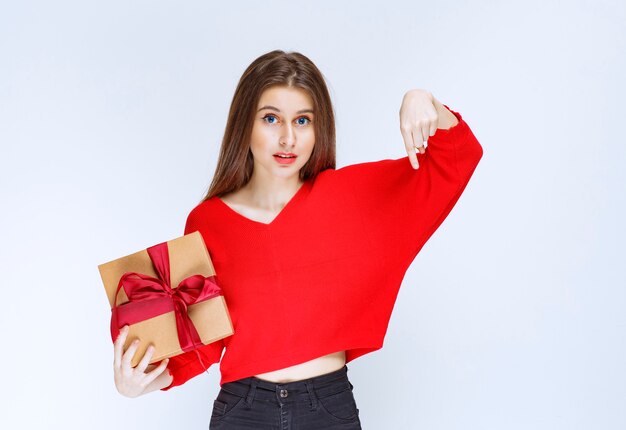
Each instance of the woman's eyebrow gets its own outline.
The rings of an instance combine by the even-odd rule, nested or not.
[[[279,109],[275,107],[270,105],[268,105],[261,107],[257,112],[262,110],[265,109],[270,109],[280,113],[280,111]],[[296,112],[297,114],[306,113],[313,113],[315,112],[311,109],[304,109]]]

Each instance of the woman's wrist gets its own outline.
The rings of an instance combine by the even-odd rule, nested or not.
[[[160,390],[169,386],[170,386],[173,381],[173,376],[170,374],[169,369],[166,368],[163,372],[154,379],[146,388],[143,393],[144,394],[154,391]]]
[[[436,108],[439,117],[437,129],[448,129],[458,124],[458,120],[456,116],[451,112],[439,101],[433,97],[433,103]]]

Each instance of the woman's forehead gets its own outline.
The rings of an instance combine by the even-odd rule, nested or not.
[[[283,112],[304,113],[303,111],[312,112],[313,108],[312,100],[308,92],[302,89],[298,88],[283,86],[267,88],[261,95],[257,110],[268,109],[283,113]]]

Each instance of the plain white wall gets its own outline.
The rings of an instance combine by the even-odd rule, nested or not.
[[[337,113],[337,166],[405,155],[397,114],[403,94],[411,88],[425,88],[464,117],[483,146],[485,155],[455,209],[419,254],[404,280],[383,349],[348,364],[364,429],[626,429],[626,299],[624,271],[625,145],[623,139],[626,5],[619,1],[417,2],[303,2],[111,1],[3,2],[0,11],[0,168],[3,306],[0,318],[2,333],[0,427],[70,429],[207,428],[213,400],[219,389],[219,367],[169,392],[127,399],[114,388],[108,306],[96,265],[182,234],[186,214],[201,198],[212,176],[232,94],[240,75],[253,59],[273,49],[301,51],[315,62],[327,78]]]

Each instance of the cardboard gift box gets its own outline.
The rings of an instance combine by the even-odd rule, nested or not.
[[[129,324],[129,331],[123,349],[127,349],[135,338],[140,338],[140,343],[131,361],[133,367],[137,365],[151,343],[155,348],[150,364],[194,349],[232,335],[234,331],[226,303],[222,294],[210,256],[200,233],[196,231],[98,266],[112,312],[111,321],[111,335],[114,342],[124,324]]]

